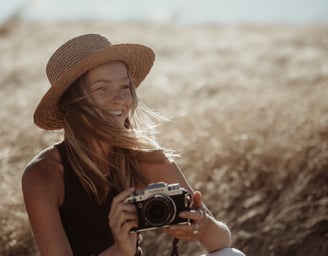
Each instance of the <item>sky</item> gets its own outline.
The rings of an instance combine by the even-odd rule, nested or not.
[[[328,23],[328,0],[9,0],[1,0],[0,17],[0,21],[4,20],[20,7],[23,19],[42,20],[57,20],[61,19],[78,20],[84,19],[120,21],[133,20],[164,22],[191,23],[230,23],[253,22],[276,23]]]

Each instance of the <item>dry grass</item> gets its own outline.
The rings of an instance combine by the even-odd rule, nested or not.
[[[217,218],[226,222],[232,228],[234,245],[249,255],[326,255],[328,251],[328,115],[328,26],[223,26],[177,27],[168,25],[84,23],[74,24],[24,24],[17,21],[0,32],[1,78],[0,99],[3,107],[0,113],[1,120],[0,219],[1,223],[0,255],[37,255],[22,201],[20,186],[20,176],[24,166],[37,151],[60,139],[61,133],[46,133],[34,127],[31,118],[35,105],[48,86],[44,72],[45,63],[50,53],[63,41],[75,34],[87,32],[100,32],[119,42],[139,42],[152,46],[158,55],[154,69],[141,88],[139,94],[146,104],[172,118],[172,122],[163,124],[159,138],[164,145],[177,149],[183,155],[178,161],[193,186],[201,191],[207,204]],[[144,240],[145,255],[167,255],[170,248],[169,238],[157,232],[149,232]],[[183,243],[180,250],[182,255],[198,255],[203,251],[196,243]]]

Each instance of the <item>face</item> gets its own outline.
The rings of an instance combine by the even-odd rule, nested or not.
[[[132,105],[133,101],[130,88],[130,81],[127,70],[126,66],[121,62],[109,62],[96,67],[88,71],[86,78],[85,88],[87,92],[91,97],[94,103],[105,111],[106,115],[114,116],[119,122],[123,127],[125,121],[129,114],[130,109]]]

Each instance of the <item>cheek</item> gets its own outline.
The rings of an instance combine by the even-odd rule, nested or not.
[[[125,101],[127,106],[128,106],[130,109],[133,104],[133,98],[131,94],[129,92],[125,97]]]
[[[93,98],[93,103],[98,106],[100,107],[104,107],[106,105],[107,101],[108,101],[106,97],[93,97],[92,100]]]

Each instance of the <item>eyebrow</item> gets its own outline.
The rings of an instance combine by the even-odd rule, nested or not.
[[[104,78],[101,78],[97,80],[91,83],[90,82],[90,86],[91,86],[97,83],[102,82],[108,83],[112,83],[112,80]],[[129,77],[125,77],[118,79],[121,81],[125,81],[123,82],[127,81],[130,81]]]

